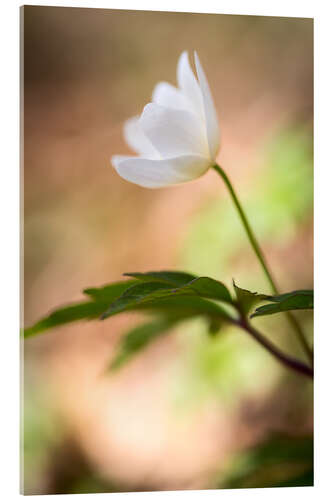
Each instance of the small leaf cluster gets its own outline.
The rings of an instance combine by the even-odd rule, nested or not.
[[[255,293],[239,287],[233,282],[234,298],[223,282],[207,277],[199,277],[185,272],[169,271],[153,271],[144,273],[125,273],[128,279],[103,286],[99,288],[90,288],[83,291],[86,297],[84,301],[64,306],[55,310],[24,331],[24,337],[27,338],[56,327],[77,321],[97,319],[104,320],[121,313],[135,311],[140,311],[150,316],[148,321],[132,329],[123,336],[116,354],[110,365],[111,369],[119,368],[136,353],[144,348],[152,341],[184,320],[200,316],[207,320],[208,331],[213,335],[217,334],[224,325],[238,324],[239,318],[247,317],[254,307],[264,301],[270,303],[258,307],[250,318],[292,310],[313,308],[313,290],[302,290],[273,296]]]
[[[241,453],[236,454],[218,482],[218,488],[248,488],[281,487],[313,486],[313,435],[308,435],[295,437],[278,434],[273,434],[264,441],[253,446]]]

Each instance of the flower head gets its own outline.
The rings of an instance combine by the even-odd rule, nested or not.
[[[178,88],[166,82],[160,82],[155,86],[152,97],[152,102],[145,106],[141,116],[136,116],[126,121],[124,127],[124,134],[126,142],[139,156],[125,156],[117,155],[112,157],[111,161],[120,176],[129,181],[144,187],[157,188],[186,182],[194,179],[202,175],[213,165],[220,146],[220,132],[215,108],[207,80],[196,52],[194,53],[197,79],[191,68],[187,52],[183,52],[178,60],[177,74]]]

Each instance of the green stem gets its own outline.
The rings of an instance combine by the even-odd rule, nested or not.
[[[230,181],[225,172],[217,163],[213,167],[223,180],[231,196],[239,215],[252,247],[258,259],[269,282],[272,290],[274,294],[278,294],[279,292],[276,284],[268,267],[267,263],[256,239],[247,219],[247,218]],[[293,327],[303,348],[311,363],[313,363],[313,355],[302,330],[295,317],[289,312],[287,312],[287,316],[290,323]]]

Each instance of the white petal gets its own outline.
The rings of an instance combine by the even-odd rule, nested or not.
[[[143,187],[152,188],[158,188],[190,181],[204,174],[210,165],[209,161],[205,158],[188,155],[167,159],[169,160],[155,160],[140,158],[129,158],[119,162],[115,167],[119,175],[126,180],[134,183]]]
[[[186,110],[192,112],[191,104],[183,92],[178,89],[172,85],[166,82],[159,82],[155,87],[152,96],[152,102],[165,107],[175,109],[179,109]]]
[[[116,169],[120,164],[120,163],[124,161],[125,160],[135,158],[137,158],[132,156],[118,155],[113,155],[111,158],[111,163]]]
[[[203,156],[209,158],[209,152],[205,132],[202,126],[202,122],[191,113],[183,110],[177,110],[163,107],[153,103],[149,103],[144,109],[140,119],[140,124],[144,133],[158,151],[163,159],[187,154]]]
[[[144,156],[148,158],[159,158],[160,156],[149,140],[145,135],[140,125],[140,118],[138,115],[127,120],[124,125],[124,136],[127,143],[134,151],[140,155]]]
[[[211,157],[213,159],[215,159],[219,149],[220,145],[220,133],[218,121],[214,104],[208,83],[208,82],[202,67],[198,56],[195,51],[195,61],[196,69],[202,94],[205,116],[207,132],[207,136]]]
[[[177,71],[177,79],[179,88],[182,90],[190,102],[192,107],[193,112],[203,119],[204,117],[204,111],[202,97],[200,88],[197,80],[191,68],[189,61],[188,53],[185,50],[181,55],[178,62]]]

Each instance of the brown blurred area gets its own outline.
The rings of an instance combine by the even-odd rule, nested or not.
[[[189,232],[204,209],[217,199],[229,204],[228,194],[212,170],[199,180],[179,187],[157,190],[144,189],[122,180],[110,165],[110,155],[129,152],[121,134],[124,120],[139,113],[150,99],[154,85],[162,79],[176,84],[176,63],[182,50],[197,50],[210,83],[222,129],[222,145],[218,159],[230,175],[242,199],[255,200],[258,181],[264,173],[266,145],[281,131],[295,124],[308,130],[311,143],[313,63],[312,56],[312,20],[305,19],[27,6],[23,8],[24,144],[24,325],[29,325],[56,306],[80,299],[82,289],[121,279],[123,272],[181,268],[194,273],[200,272],[186,247]],[[138,320],[138,315],[123,315],[104,322],[78,323],[27,341],[25,348],[25,394],[27,408],[40,412],[51,413],[56,424],[45,432],[45,443],[36,460],[33,443],[42,439],[37,430],[25,462],[25,493],[93,492],[94,482],[77,486],[80,475],[99,478],[101,491],[207,488],[214,486],[213,479],[233,451],[260,438],[268,429],[294,432],[312,428],[312,416],[308,393],[294,406],[301,382],[292,377],[286,382],[273,362],[269,366],[269,386],[251,392],[251,397],[237,392],[235,405],[227,405],[216,391],[186,410],[175,410],[173,399],[174,388],[187,383],[182,373],[191,345],[190,332],[183,336],[181,329],[155,342],[111,379],[102,373],[123,331]],[[267,236],[262,243],[267,256],[283,290],[312,287],[312,207],[310,203],[302,220],[284,242]],[[262,286],[260,270],[245,240],[231,259],[229,268],[221,264],[216,277],[228,283],[253,269],[253,283]],[[199,265],[205,269],[206,255],[196,249]],[[256,350],[246,338],[245,350]],[[30,410],[24,409],[29,418],[25,425],[29,432]],[[255,363],[247,373],[255,372]]]

